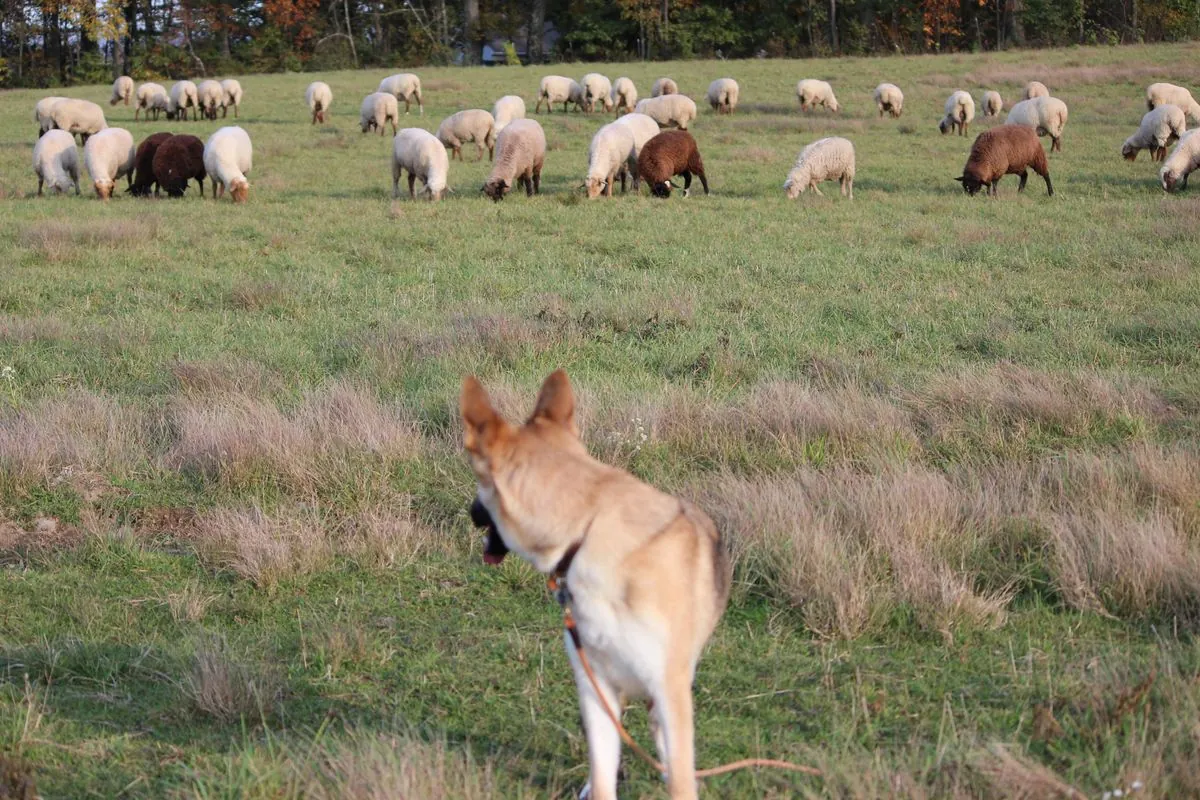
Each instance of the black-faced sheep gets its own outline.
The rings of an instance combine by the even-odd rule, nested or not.
[[[190,180],[194,179],[199,183],[201,197],[203,197],[203,183],[207,175],[204,163],[204,143],[196,136],[183,134],[172,136],[161,143],[155,152],[152,163],[156,182],[165,190],[170,197],[183,197]]]
[[[152,187],[157,196],[160,187],[154,173],[153,162],[155,154],[162,143],[171,138],[172,134],[168,132],[161,132],[149,136],[138,145],[135,155],[134,181],[127,191],[135,196],[148,196]]]
[[[679,130],[666,130],[651,139],[642,147],[637,163],[639,178],[649,184],[653,197],[669,198],[673,187],[671,179],[674,175],[682,175],[684,179],[684,197],[688,196],[693,174],[699,177],[706,195],[709,191],[702,160],[695,141],[689,132]]]
[[[1006,124],[994,128],[979,135],[973,144],[962,175],[955,179],[961,182],[965,191],[973,196],[986,186],[990,196],[996,196],[998,181],[1006,174],[1020,175],[1019,191],[1023,191],[1026,185],[1028,170],[1032,169],[1045,179],[1049,196],[1054,196],[1046,154],[1034,129],[1022,125]]]

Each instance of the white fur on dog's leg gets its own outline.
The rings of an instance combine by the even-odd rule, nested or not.
[[[617,800],[616,786],[620,766],[621,742],[617,728],[609,717],[578,660],[578,656],[569,635],[565,635],[567,652],[575,675],[588,747],[590,772],[589,780],[584,789],[588,800]],[[610,707],[620,714],[620,700],[616,693],[606,686],[602,677],[597,674],[597,680]]]
[[[589,782],[582,788],[578,796],[578,800],[591,800],[591,786]]]

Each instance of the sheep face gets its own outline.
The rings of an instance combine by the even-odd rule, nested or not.
[[[939,130],[942,135],[945,135],[954,127],[952,122],[944,118],[939,123]]]
[[[1162,187],[1165,191],[1172,193],[1187,188],[1187,176],[1180,177],[1179,175],[1169,170],[1165,170],[1162,174]]]
[[[245,203],[248,199],[249,186],[247,181],[236,181],[230,188],[230,192],[233,202],[238,203]]]
[[[481,191],[495,202],[499,202],[511,189],[511,182],[503,179],[498,180],[491,180],[484,184]]]
[[[669,180],[656,183],[651,186],[651,192],[652,196],[665,199],[670,197],[673,186],[671,182]]]
[[[107,200],[111,198],[114,188],[114,183],[111,181],[95,181],[93,185],[98,198],[102,200]]]
[[[955,179],[962,183],[964,191],[971,196],[976,195],[983,187],[983,182],[977,176],[965,174]]]
[[[592,199],[598,197],[604,192],[607,182],[603,179],[596,177],[591,177],[586,180],[585,186],[587,193],[587,198]]]
[[[798,180],[789,179],[785,182],[784,187],[787,199],[794,200],[798,198],[803,192],[805,188],[805,182]]]
[[[1128,144],[1122,145],[1122,155],[1124,159],[1131,162],[1135,161],[1139,150]]]

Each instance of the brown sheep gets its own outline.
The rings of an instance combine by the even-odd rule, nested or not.
[[[197,137],[185,134],[172,136],[160,144],[153,157],[154,178],[170,197],[182,197],[188,187],[189,180],[196,179],[200,187],[200,194],[203,198],[203,181],[207,177],[204,165],[204,142]]]
[[[1045,179],[1049,196],[1054,196],[1046,154],[1034,129],[1024,125],[1006,124],[991,129],[979,135],[972,146],[968,160],[960,177],[956,178],[968,194],[973,196],[986,186],[990,196],[996,196],[998,181],[1006,174],[1020,175],[1019,192],[1025,189],[1028,169],[1032,169]]]
[[[691,134],[682,130],[668,130],[660,133],[646,142],[637,159],[638,176],[649,185],[653,197],[668,198],[674,185],[670,180],[676,174],[684,176],[684,197],[688,196],[693,174],[699,177],[707,196],[709,190],[703,164],[695,141]]]
[[[153,165],[154,156],[160,145],[173,135],[168,132],[161,132],[149,136],[139,144],[135,154],[135,175],[134,180],[128,191],[135,196],[148,196],[152,186],[157,196],[160,186],[155,177]]]

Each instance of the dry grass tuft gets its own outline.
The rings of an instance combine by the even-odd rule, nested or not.
[[[171,372],[183,392],[203,394],[236,392],[251,395],[267,394],[278,389],[277,383],[262,365],[252,362],[235,359],[220,361],[202,361],[176,362],[171,367]]]
[[[197,581],[193,580],[183,586],[179,591],[166,594],[162,602],[166,605],[175,624],[188,623],[197,623],[204,619],[210,607],[221,596],[217,594],[204,593]]]
[[[47,342],[60,341],[68,338],[70,329],[62,320],[52,316],[23,317],[7,314],[0,314],[0,342],[11,344],[26,344],[36,342]]]
[[[260,666],[252,666],[233,659],[223,641],[217,640],[198,649],[195,655],[192,672],[184,684],[184,691],[196,711],[225,723],[254,718],[262,719],[270,715],[280,695],[281,683],[278,676]]]
[[[245,510],[216,509],[197,516],[192,535],[192,543],[201,559],[210,565],[229,570],[263,588],[272,588],[282,580],[298,574],[307,574],[329,563],[334,556],[333,543],[325,532],[319,515],[315,510],[296,508],[268,515],[258,508]]]
[[[229,303],[231,307],[244,311],[267,311],[283,309],[293,304],[294,296],[291,290],[273,281],[258,281],[256,282],[243,282],[233,287],[229,294]]]
[[[755,163],[764,164],[784,160],[779,157],[773,149],[766,148],[759,146],[751,146],[742,148],[738,153],[739,160]]]
[[[24,242],[37,253],[41,259],[51,263],[57,263],[77,257],[79,248],[104,248],[115,249],[154,241],[158,236],[159,219],[155,217],[140,216],[136,219],[114,219],[83,221],[52,220],[31,224],[24,233]]]
[[[40,796],[37,791],[31,766],[19,757],[0,752],[0,797],[4,800],[37,800]]]
[[[1048,768],[1029,759],[1016,756],[1003,746],[996,743],[976,756],[974,767],[990,785],[996,797],[1008,800],[1087,800],[1085,794],[1062,780]]]

